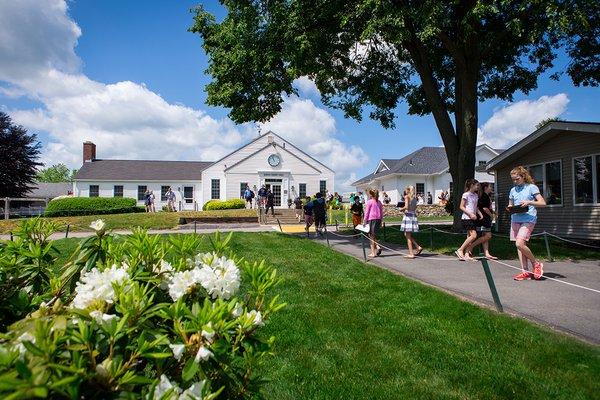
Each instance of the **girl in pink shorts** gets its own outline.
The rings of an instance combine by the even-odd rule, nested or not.
[[[511,178],[515,185],[511,190],[509,196],[509,205],[506,210],[511,214],[511,219],[510,240],[515,242],[517,249],[522,270],[522,272],[514,276],[515,280],[520,281],[530,279],[540,280],[543,275],[543,264],[537,260],[527,245],[537,221],[537,214],[536,207],[544,207],[546,203],[528,170],[521,165],[511,170]],[[533,275],[527,266],[531,263]]]

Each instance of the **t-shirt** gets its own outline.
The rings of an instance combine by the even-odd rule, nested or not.
[[[482,194],[478,201],[478,208],[483,216],[483,220],[487,222],[491,222],[491,217],[484,211],[484,207],[491,211],[491,201],[490,196],[486,193],[482,193]]]
[[[350,209],[351,213],[357,215],[362,216],[363,214],[363,205],[359,202],[355,202],[351,205]]]
[[[300,198],[296,198],[294,201],[295,208],[298,209],[302,209],[303,207],[303,203],[301,199]]]
[[[313,201],[310,201],[305,204],[303,208],[305,214],[311,216],[309,215],[313,215]]]
[[[463,193],[462,197],[465,201],[465,207],[468,212],[472,214],[477,215],[477,206],[479,198],[478,194],[470,191],[468,192]],[[462,214],[462,218],[463,220],[467,220],[471,219],[469,215],[464,212]]]
[[[520,205],[524,201],[531,201],[535,200],[536,195],[540,194],[539,188],[534,184],[524,184],[519,186],[515,186],[510,190],[509,199],[513,205]],[[535,207],[531,205],[528,206],[528,211],[524,213],[516,213],[511,215],[511,221],[518,223],[535,223],[537,220],[537,212]]]

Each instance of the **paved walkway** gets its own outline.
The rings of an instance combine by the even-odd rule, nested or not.
[[[600,260],[590,260],[582,262],[558,262],[546,263],[544,272],[548,279],[517,282],[511,278],[518,271],[510,267],[518,268],[518,262],[514,260],[502,260],[502,264],[490,261],[490,268],[505,312],[517,315],[566,333],[595,344],[600,344]],[[464,262],[452,257],[424,252],[421,257],[411,260],[385,249],[380,256],[367,262],[436,287],[464,299],[496,309],[480,262]],[[340,237],[330,232],[329,239],[332,248],[364,261],[360,238]],[[405,253],[405,247],[386,244],[386,246]],[[325,239],[314,239],[322,244],[327,245]]]

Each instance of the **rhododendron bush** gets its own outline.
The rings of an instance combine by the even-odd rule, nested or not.
[[[153,399],[260,399],[264,379],[256,373],[258,367],[270,357],[274,338],[265,339],[257,333],[274,312],[285,306],[275,297],[267,294],[278,282],[276,271],[264,262],[249,262],[230,252],[228,245],[232,235],[222,239],[218,233],[210,239],[212,252],[200,252],[202,238],[196,235],[173,235],[166,239],[137,230],[131,235],[119,238],[106,231],[102,220],[91,223],[96,235],[81,241],[69,260],[54,277],[51,272],[53,243],[47,239],[52,228],[38,221],[22,228],[13,242],[0,244],[0,265],[4,278],[15,282],[17,297],[21,296],[28,314],[12,323],[1,336],[0,355],[0,398],[9,399],[42,397],[80,399],[138,398]],[[32,255],[32,248],[48,249],[42,260]],[[32,269],[31,264],[39,266],[25,280],[15,278]]]

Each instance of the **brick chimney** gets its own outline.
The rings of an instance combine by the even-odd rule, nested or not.
[[[89,141],[85,141],[83,144],[83,162],[90,162],[96,159],[96,146],[93,142]]]

